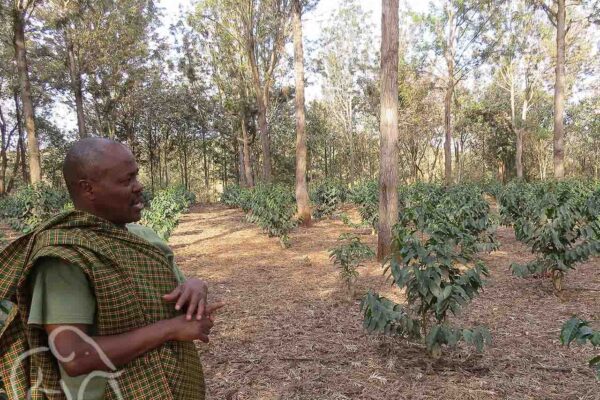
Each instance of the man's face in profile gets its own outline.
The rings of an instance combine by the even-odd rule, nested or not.
[[[141,212],[143,208],[142,195],[143,187],[138,180],[139,169],[132,153],[128,148],[120,144],[111,145],[98,165],[97,171],[93,171],[95,178],[90,180],[94,195],[92,200],[98,216],[120,225],[137,221],[141,218]]]

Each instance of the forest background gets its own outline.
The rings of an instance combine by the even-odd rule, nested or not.
[[[178,183],[200,196],[200,200],[216,200],[223,187],[233,183],[249,187],[259,182],[294,183],[296,164],[296,81],[293,39],[293,3],[286,0],[199,0],[184,4],[146,0],[98,1],[71,0],[0,0],[0,195],[41,179],[57,187],[63,185],[59,167],[70,142],[84,136],[107,136],[129,144],[141,165],[144,182],[151,191]],[[506,181],[516,178],[542,180],[554,177],[558,158],[564,171],[560,176],[600,179],[600,43],[597,1],[568,1],[565,6],[563,108],[561,140],[556,143],[556,112],[557,19],[560,1],[522,0],[501,1],[447,0],[424,5],[420,2],[400,3],[398,82],[398,171],[400,183],[425,182]],[[304,30],[304,56],[307,157],[306,174],[309,185],[328,179],[350,185],[378,178],[380,127],[380,20],[375,2],[352,0],[299,2]]]

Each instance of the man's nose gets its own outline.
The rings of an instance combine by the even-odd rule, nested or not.
[[[136,179],[133,187],[133,191],[136,193],[138,193],[142,191],[143,189],[143,185]]]

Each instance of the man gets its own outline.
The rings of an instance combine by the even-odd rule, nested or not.
[[[174,263],[172,250],[151,230],[131,223],[139,220],[143,206],[141,198],[142,186],[138,180],[138,167],[130,150],[118,142],[100,138],[88,138],[75,143],[68,153],[63,166],[64,178],[76,211],[60,214],[10,245],[0,254],[0,298],[10,298],[16,304],[0,334],[1,373],[10,399],[76,399],[83,400],[118,399],[204,399],[204,383],[201,365],[193,341],[197,339],[207,342],[213,324],[212,313],[222,305],[206,304],[207,284],[197,279],[185,280]]]

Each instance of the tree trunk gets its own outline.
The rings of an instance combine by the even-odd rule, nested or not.
[[[311,213],[308,194],[306,173],[307,163],[307,141],[305,127],[305,118],[304,77],[304,62],[302,26],[301,17],[302,11],[301,0],[293,0],[292,8],[293,12],[293,29],[294,51],[295,78],[296,90],[295,102],[296,124],[296,186],[295,190],[297,206],[297,217],[303,226],[310,226],[311,222]]]
[[[20,84],[21,92],[21,100],[23,104],[23,115],[25,122],[25,128],[27,132],[29,155],[29,160],[30,182],[33,184],[40,182],[42,179],[41,160],[38,140],[35,128],[35,122],[34,109],[32,100],[25,43],[25,35],[24,30],[25,28],[24,13],[16,7],[13,10],[14,45],[16,61]]]
[[[252,162],[250,153],[248,133],[246,124],[246,120],[245,115],[242,115],[241,121],[242,137],[243,151],[244,167],[245,179],[247,186],[251,188],[254,187],[254,183],[252,171]]]
[[[8,132],[8,127],[4,118],[3,112],[0,106],[0,133],[1,137],[0,150],[0,196],[6,193],[6,174],[8,166],[8,159],[7,152],[10,145],[12,134],[15,131]]]
[[[16,156],[15,161],[13,165],[13,170],[10,178],[6,186],[6,193],[10,193],[14,185],[14,182],[18,173],[18,171],[22,156],[21,157],[23,145],[23,138],[20,133],[19,136],[16,151]]]
[[[399,0],[382,0],[381,78],[381,107],[380,130],[381,137],[380,150],[379,205],[378,241],[377,258],[380,262],[391,253],[392,229],[398,219],[398,195],[397,191],[398,169],[398,64],[399,38]]]
[[[168,155],[167,146],[165,146],[164,153],[164,163],[165,179],[165,183],[166,187],[169,187],[169,172],[168,159]],[[167,137],[167,141],[168,143],[168,139]]]
[[[17,123],[17,127],[19,138],[18,144],[20,151],[20,162],[22,177],[24,183],[29,183],[30,176],[27,172],[26,161],[26,154],[24,142],[24,135],[23,128],[22,117],[17,89],[15,87],[13,94],[13,98],[15,106],[15,112]]]
[[[434,150],[434,157],[428,178],[428,182],[430,183],[432,182],[434,177],[435,177],[435,172],[437,165],[437,163],[439,156],[440,149],[438,144],[436,143]]]
[[[565,85],[565,42],[566,30],[565,28],[566,14],[565,0],[557,0],[558,7],[556,20],[557,24],[557,35],[556,40],[557,46],[555,87],[554,94],[554,175],[556,179],[563,179],[565,174],[564,167],[564,107]]]
[[[514,78],[514,71],[511,70],[510,95],[511,117],[511,123],[516,134],[516,145],[515,164],[517,176],[518,180],[523,178],[523,166],[522,162],[523,144],[523,136],[521,128],[517,122],[516,115],[515,85]],[[525,112],[525,107],[527,107],[527,100],[525,97],[523,105],[523,112]],[[523,117],[521,123],[522,125],[524,122]]]
[[[184,161],[183,159],[184,177],[184,186],[186,190],[189,190],[189,185],[188,178],[189,180],[188,169],[188,159],[187,150],[185,147],[183,153]]]
[[[204,176],[205,187],[208,188],[209,186],[209,176],[208,163],[207,152],[206,133],[204,129],[202,131],[203,162]]]
[[[519,179],[523,179],[523,165],[522,161],[523,151],[523,131],[520,127],[514,131],[516,131],[516,153],[515,158],[517,178]]]
[[[74,47],[68,26],[64,28],[65,40],[68,56],[68,66],[71,82],[71,87],[75,100],[79,137],[83,138],[87,137],[83,106],[83,99],[81,77],[75,55]]]
[[[461,168],[460,161],[461,163],[460,154],[460,145],[458,140],[455,140],[454,143],[455,163],[456,168],[455,169],[456,182],[459,183],[461,182]]]
[[[328,145],[329,144],[325,143],[324,148],[324,169],[325,177],[327,180],[328,176],[328,155],[327,148],[328,150]]]
[[[453,93],[453,89],[451,88],[451,84],[449,84],[444,101],[444,123],[445,131],[444,154],[445,166],[444,171],[445,181],[446,185],[452,185],[452,159],[451,150],[452,136],[451,105],[451,100]]]
[[[455,15],[452,3],[447,3],[448,23],[448,31],[444,53],[448,71],[446,92],[444,102],[444,117],[445,139],[444,147],[445,163],[445,185],[452,185],[452,152],[451,145],[453,132],[452,121],[452,100],[454,92],[454,86],[455,40]]]
[[[237,151],[238,161],[238,186],[245,187],[247,187],[246,177],[244,163],[243,138],[242,140],[238,140],[238,147]]]
[[[262,176],[265,183],[271,183],[271,168],[270,145],[270,140],[267,121],[268,99],[267,93],[261,93],[257,95],[258,107],[258,126],[260,134],[263,163],[263,171]],[[268,88],[261,89],[261,92],[268,92]]]

